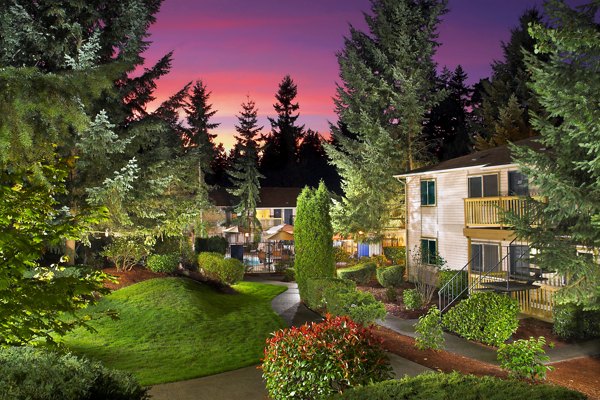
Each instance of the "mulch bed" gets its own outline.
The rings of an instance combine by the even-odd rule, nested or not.
[[[128,286],[150,279],[164,277],[168,274],[160,273],[156,273],[141,267],[135,267],[128,271],[118,271],[113,267],[105,268],[101,271],[118,278],[118,282],[115,283],[111,282],[106,282],[104,286],[112,290],[116,290]]]
[[[600,400],[600,356],[595,357],[584,357],[557,363],[551,365],[556,369],[548,373],[548,380],[556,384],[580,391],[592,399]]]
[[[426,308],[418,310],[407,310],[404,305],[402,299],[402,292],[407,289],[413,289],[415,284],[405,282],[399,287],[395,289],[397,294],[396,301],[390,302],[387,298],[386,289],[382,287],[376,282],[372,282],[367,285],[356,286],[359,290],[373,294],[374,297],[385,304],[386,310],[390,314],[403,319],[415,319],[425,314]]]

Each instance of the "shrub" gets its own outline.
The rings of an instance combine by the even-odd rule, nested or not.
[[[329,288],[324,291],[325,300],[327,312],[335,316],[347,316],[356,322],[365,325],[371,325],[375,320],[385,318],[386,312],[385,305],[376,299],[371,293],[363,292],[355,290],[346,292],[340,292]]]
[[[335,264],[333,254],[333,229],[331,223],[330,210],[331,200],[330,195],[322,181],[316,190],[305,187],[297,199],[297,213],[294,230],[295,248],[295,265],[296,277],[301,299],[306,301],[307,295],[307,279],[334,277],[335,273]]]
[[[333,250],[333,254],[335,263],[342,263],[351,264],[354,260],[351,254],[347,252],[341,247],[334,247]]]
[[[137,400],[148,399],[147,390],[139,385],[135,379],[129,373],[107,369],[99,363],[95,362],[69,354],[62,354],[29,347],[0,348],[0,398],[4,400],[23,400],[27,399],[44,400],[58,399],[65,400],[78,400],[82,399],[97,400],[109,399],[120,400]]]
[[[574,304],[555,305],[553,312],[554,323],[553,330],[555,334],[564,339],[586,339],[595,338],[600,336],[600,311],[583,311],[582,308]]]
[[[365,284],[369,283],[375,274],[376,268],[376,264],[373,262],[367,262],[352,267],[339,269],[337,270],[337,274],[339,278],[352,280],[358,284]]]
[[[546,380],[546,372],[552,370],[552,367],[544,365],[544,362],[549,361],[549,357],[545,355],[544,347],[546,343],[544,336],[537,339],[531,337],[527,340],[521,339],[509,344],[500,344],[497,355],[501,367],[509,372],[509,376],[515,378],[521,378],[535,380]]]
[[[427,314],[419,317],[419,321],[415,324],[415,330],[417,334],[416,341],[416,347],[421,350],[429,349],[438,350],[443,349],[445,340],[441,322],[441,311],[435,306],[428,310]]]
[[[458,294],[464,289],[468,287],[468,271],[460,271],[448,269],[441,269],[438,271],[437,288],[440,289],[458,273],[462,276],[454,281],[458,284],[454,288],[454,292]]]
[[[403,283],[404,279],[404,275],[405,267],[402,265],[396,265],[385,268],[378,268],[376,271],[376,276],[378,281],[380,285],[387,288],[392,287],[399,287]]]
[[[403,302],[405,306],[408,310],[415,310],[421,308],[423,305],[423,301],[420,293],[415,289],[407,289],[403,291]]]
[[[486,292],[478,292],[473,294],[448,311],[443,318],[444,327],[467,339],[479,341],[491,345],[498,346],[506,340],[517,330],[519,307],[517,300],[501,294]]]
[[[205,252],[198,255],[198,261],[199,267],[204,275],[209,279],[230,285],[242,280],[245,272],[243,263],[239,260],[230,258],[224,259],[222,255],[218,253],[213,253]]]
[[[356,289],[356,284],[352,281],[336,278],[319,278],[317,279],[309,279],[307,282],[306,297],[305,302],[309,308],[316,310],[320,310],[324,308],[325,304],[325,298],[324,294],[326,290],[331,297],[334,293],[345,293],[357,290]]]
[[[395,302],[397,299],[397,292],[395,288],[393,287],[388,287],[387,289],[386,287],[385,295],[387,302]]]
[[[402,246],[396,247],[384,247],[383,250],[384,255],[394,264],[405,265],[406,261],[406,247]]]
[[[328,316],[325,321],[278,331],[267,342],[262,365],[263,375],[270,398],[275,400],[292,398],[302,400],[326,398],[333,394],[341,392],[350,387],[389,379],[392,371],[385,352],[381,346],[381,341],[374,336],[370,329],[364,327],[345,317],[336,317],[332,318]]]
[[[143,238],[139,237],[115,237],[113,241],[105,247],[101,254],[114,263],[118,271],[127,271],[132,269],[135,265],[139,263],[149,254],[150,246],[146,245]]]
[[[179,264],[180,255],[176,254],[157,254],[148,256],[146,264],[151,271],[156,272],[170,273],[176,270]]]
[[[333,399],[356,400],[392,400],[469,399],[504,400],[582,400],[586,398],[583,394],[560,386],[539,384],[533,385],[521,381],[511,380],[505,380],[488,376],[481,377],[454,372],[449,374],[437,373],[427,373],[412,377],[408,377],[398,380],[392,380],[371,385],[353,388],[339,395],[333,396]]]
[[[208,252],[218,253],[222,255],[225,255],[228,245],[227,239],[223,237],[219,236],[213,236],[208,238],[197,238],[195,244],[195,248],[197,253]]]
[[[286,282],[293,282],[295,279],[295,272],[294,268],[287,268],[283,271],[284,275],[283,281],[284,280]]]

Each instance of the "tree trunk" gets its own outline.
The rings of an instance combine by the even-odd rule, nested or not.
[[[68,258],[67,265],[75,265],[75,252],[76,244],[75,240],[69,239],[67,239],[65,243],[65,254]]]

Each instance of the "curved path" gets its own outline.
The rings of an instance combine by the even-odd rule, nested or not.
[[[183,381],[156,385],[151,388],[150,394],[154,400],[238,400],[263,400],[267,398],[267,394],[260,370],[256,366],[252,366],[209,376]],[[289,289],[272,300],[272,306],[275,312],[280,315],[289,326],[298,326],[308,322],[322,320],[321,316],[309,309],[301,303],[296,282],[288,283],[274,280],[272,276],[266,275],[262,276],[246,276],[246,280],[284,286]],[[405,375],[416,375],[430,369],[390,353],[389,354],[393,369],[397,376],[401,377]]]

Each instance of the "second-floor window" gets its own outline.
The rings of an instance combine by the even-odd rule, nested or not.
[[[469,198],[490,197],[494,197],[499,195],[498,182],[498,174],[488,174],[490,175],[474,176],[468,178],[468,184]]]
[[[436,204],[436,195],[435,180],[420,180],[421,201],[421,205],[426,206],[432,206]]]
[[[508,171],[508,188],[510,196],[525,196],[529,195],[529,189],[528,180],[527,176],[519,171]]]

